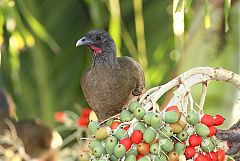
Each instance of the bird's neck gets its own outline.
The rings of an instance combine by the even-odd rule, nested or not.
[[[98,54],[93,55],[93,61],[92,65],[93,67],[104,66],[108,68],[119,68],[119,64],[117,60],[116,53],[112,52],[113,53],[106,53],[102,52],[104,53]]]

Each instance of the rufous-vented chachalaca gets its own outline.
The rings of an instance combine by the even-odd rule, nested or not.
[[[81,85],[82,89],[87,101],[91,107],[95,112],[100,122],[110,117],[119,113],[125,105],[127,105],[133,98],[138,96],[142,94],[144,87],[145,81],[144,77],[144,73],[141,67],[135,60],[131,58],[126,56],[117,58],[116,53],[116,47],[114,41],[110,35],[106,32],[102,30],[91,30],[83,37],[77,41],[76,46],[87,45],[92,51],[92,64],[83,74],[81,78]]]

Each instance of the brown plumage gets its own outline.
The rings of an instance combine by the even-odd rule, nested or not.
[[[41,122],[37,120],[26,120],[15,123],[15,125],[17,132],[18,137],[21,138],[22,142],[23,142],[26,153],[32,158],[37,158],[46,161],[56,161],[55,156],[56,150],[51,147],[51,144],[53,140],[53,133],[51,129],[47,127]]]
[[[56,147],[58,146],[57,144],[53,145],[53,141],[59,140],[60,144],[62,140],[61,139],[59,134],[53,131],[41,122],[37,120],[25,120],[17,122],[16,122],[12,120],[14,116],[15,112],[15,106],[10,95],[4,90],[0,89],[0,135],[4,135],[4,134],[6,130],[10,130],[8,124],[7,126],[6,121],[11,121],[12,123],[15,127],[17,134],[17,136],[21,139],[25,149],[26,153],[32,158],[36,158],[40,160],[49,161],[56,161],[55,155],[57,150]],[[1,146],[8,147],[12,146],[11,145],[5,144]],[[1,156],[0,159],[1,161]]]
[[[92,49],[93,61],[91,67],[87,69],[84,73],[81,78],[81,86],[87,101],[93,110],[95,111],[100,122],[120,112],[124,106],[128,104],[133,98],[142,94],[144,87],[145,80],[144,79],[144,73],[140,65],[136,61],[129,57],[116,57],[116,49],[115,44],[113,40],[110,35],[106,32],[101,30],[92,30],[86,34],[83,38],[79,39],[76,46],[83,45],[87,45]]]

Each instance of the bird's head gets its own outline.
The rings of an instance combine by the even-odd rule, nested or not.
[[[77,41],[76,46],[77,47],[81,45],[86,45],[93,50],[92,51],[92,52],[94,56],[101,54],[111,53],[116,52],[116,49],[115,44],[112,38],[106,31],[97,29],[95,29],[90,31],[89,31],[85,36],[81,38]]]

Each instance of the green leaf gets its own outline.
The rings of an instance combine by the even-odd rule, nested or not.
[[[110,11],[111,15],[110,13],[109,28],[109,33],[113,38],[115,42],[117,48],[117,52],[118,56],[121,56],[120,52],[121,44],[121,24],[120,7],[119,0],[109,0],[109,7]]]
[[[210,11],[209,10],[209,4],[208,0],[205,0],[205,28],[208,29],[211,27]]]
[[[88,6],[89,13],[92,21],[95,27],[100,28],[104,27],[103,26],[101,10],[102,9],[101,7],[101,3],[100,1],[92,0],[85,0],[85,1]]]
[[[60,47],[59,46],[56,42],[50,35],[46,30],[44,27],[25,7],[22,1],[17,1],[19,6],[20,11],[22,12],[23,16],[31,28],[34,32],[42,41],[46,42],[55,53],[58,53],[60,51]]]
[[[193,0],[185,0],[184,8],[186,13],[188,12],[192,4]]]
[[[228,22],[229,12],[231,5],[231,0],[225,0],[224,3],[224,14],[225,28],[225,32],[228,32],[229,30],[229,23]]]

